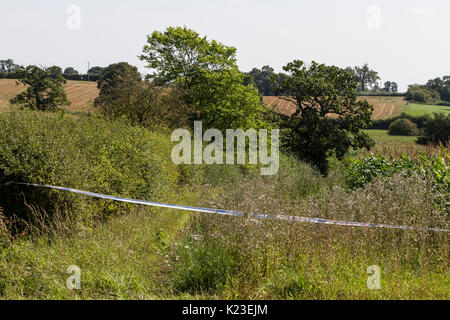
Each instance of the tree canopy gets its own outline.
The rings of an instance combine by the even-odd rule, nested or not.
[[[68,75],[77,75],[80,73],[72,67],[67,67],[66,69],[65,67],[63,74]]]
[[[301,61],[295,60],[282,68],[291,76],[282,82],[279,90],[289,93],[292,98],[283,98],[295,102],[296,110],[291,116],[284,119],[284,130],[282,142],[285,147],[305,160],[315,164],[323,174],[327,174],[328,170],[327,155],[334,154],[341,160],[350,148],[370,148],[374,142],[361,130],[370,126],[373,107],[366,101],[357,101],[357,85],[352,74],[335,66],[328,66],[314,62],[308,67]]]
[[[4,60],[0,60],[0,73],[8,73],[16,71],[19,67],[18,65],[13,62],[15,61],[11,59],[8,59]]]
[[[289,76],[283,73],[275,73],[273,68],[267,65],[262,67],[262,69],[254,68],[247,75],[251,76],[260,94],[264,96],[275,96],[275,88],[284,80]],[[283,95],[283,93],[281,92],[277,94]]]
[[[100,89],[99,96],[95,99],[94,104],[96,106],[111,102],[115,97],[115,95],[119,93],[120,89],[127,88],[134,86],[142,81],[142,77],[138,71],[137,67],[131,65],[126,62],[120,62],[118,63],[114,63],[103,69],[103,71],[100,76],[100,79],[96,82],[98,83],[97,87]]]
[[[396,82],[386,81],[382,90],[386,92],[393,93],[399,92],[398,91],[398,86]]]
[[[440,96],[440,100],[441,99],[445,101],[450,102],[450,76],[444,76],[441,78],[437,78],[429,80],[426,85],[429,88],[438,92]]]
[[[87,71],[87,74],[96,76],[100,76],[105,68],[99,66],[95,66],[91,68]]]
[[[25,68],[20,66],[16,72],[15,72],[19,82],[27,86],[25,90],[20,93],[10,101],[13,104],[18,104],[24,107],[42,111],[54,111],[63,105],[69,105],[70,103],[67,98],[64,90],[62,86],[66,81],[62,75],[62,71],[60,67],[54,66],[47,68],[41,68],[37,66],[31,65]]]
[[[439,92],[425,85],[410,85],[407,91],[406,98],[406,99],[410,101],[413,101],[421,103],[427,103],[431,104],[438,103],[440,99],[440,97]]]
[[[190,88],[202,80],[205,72],[221,72],[236,68],[236,49],[233,47],[226,46],[214,40],[208,41],[206,37],[201,37],[196,31],[183,27],[169,27],[163,32],[155,31],[147,37],[147,43],[143,49],[143,53],[140,57],[141,60],[148,62],[147,68],[155,71],[147,76],[147,78],[153,80],[159,85],[173,85],[185,88]]]
[[[354,76],[355,80],[358,84],[357,91],[364,92],[374,88],[377,84],[377,82],[380,78],[377,72],[369,68],[367,63],[361,66],[349,67],[348,66],[346,70]]]
[[[164,32],[156,31],[147,37],[147,43],[143,49],[143,53],[140,58],[148,63],[147,67],[153,71],[146,77],[157,85],[172,87],[183,91],[183,99],[185,103],[199,111],[199,117],[204,123],[205,127],[212,127],[223,130],[231,128],[243,128],[254,127],[258,125],[258,116],[262,107],[257,89],[251,84],[245,84],[245,74],[239,71],[236,62],[236,49],[222,44],[214,40],[209,40],[193,30],[183,27],[169,27]]]

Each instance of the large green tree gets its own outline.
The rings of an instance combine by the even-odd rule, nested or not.
[[[102,70],[100,77],[98,81],[99,96],[95,99],[94,104],[96,106],[104,106],[111,102],[123,94],[123,89],[131,88],[141,83],[142,78],[136,67],[131,65],[126,62],[118,62],[110,65]]]
[[[389,93],[394,93],[398,92],[398,86],[396,82],[386,81],[382,90]]]
[[[357,101],[357,85],[352,74],[335,66],[328,66],[314,62],[308,68],[302,61],[296,60],[282,68],[291,75],[281,85],[279,89],[289,94],[293,98],[284,98],[291,100],[296,106],[296,112],[289,117],[284,116],[283,133],[282,142],[285,147],[305,160],[315,164],[320,170],[322,174],[328,174],[328,163],[327,158],[331,153],[341,160],[350,148],[370,148],[374,142],[361,130],[370,126],[373,107],[366,101]]]
[[[47,68],[42,68],[32,65],[25,68],[21,66],[15,73],[18,80],[17,84],[22,83],[28,87],[9,102],[18,105],[36,110],[47,111],[55,111],[61,106],[70,104],[67,98],[62,85],[66,83],[66,79],[62,75],[62,71],[60,67],[55,66]]]
[[[351,73],[354,77],[356,82],[358,83],[357,90],[361,92],[365,92],[370,89],[371,89],[376,86],[378,80],[380,80],[380,79],[377,72],[369,68],[369,67],[367,63],[361,66],[355,66],[354,68],[348,67],[346,70]]]
[[[254,127],[258,125],[258,116],[262,107],[260,97],[256,88],[252,84],[245,85],[245,74],[239,71],[236,62],[236,49],[222,44],[214,40],[209,40],[193,30],[183,27],[169,27],[164,32],[156,31],[147,37],[147,43],[140,58],[148,63],[147,67],[153,72],[146,77],[157,85],[172,87],[183,91],[183,99],[185,103],[199,111],[199,118],[204,121],[204,127],[213,127],[223,130],[229,128],[243,128]]]

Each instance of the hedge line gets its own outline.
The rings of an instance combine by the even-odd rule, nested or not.
[[[387,92],[358,92],[357,96],[377,96],[394,97],[406,97],[406,93],[402,93],[398,92],[397,93]]]
[[[63,77],[67,80],[86,81],[90,81],[94,82],[98,81],[100,76],[98,75],[89,75],[89,78],[87,74],[63,74]],[[1,73],[0,71],[0,79],[17,79],[17,78],[14,73]]]
[[[419,129],[424,127],[425,126],[425,122],[431,119],[433,117],[429,115],[417,116],[415,116],[409,115],[405,113],[386,119],[381,119],[373,120],[372,125],[370,129],[387,130],[389,129],[390,124],[399,119],[407,119],[411,121],[416,124]]]

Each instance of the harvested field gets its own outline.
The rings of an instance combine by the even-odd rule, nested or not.
[[[98,91],[96,82],[76,81],[67,81],[64,88],[71,105],[63,107],[65,109],[72,112],[83,111],[87,111],[93,108],[93,101],[98,95]],[[17,85],[15,79],[0,79],[0,111],[5,111],[9,109],[9,100],[25,88],[22,84]]]
[[[365,99],[374,106],[374,110],[372,118],[375,119],[388,118],[395,115],[400,113],[406,107],[406,103],[403,97],[362,97],[359,99]],[[262,98],[265,103],[270,106],[276,107],[279,112],[287,115],[291,115],[294,111],[295,107],[293,103],[284,99],[280,97],[272,96],[266,96]]]

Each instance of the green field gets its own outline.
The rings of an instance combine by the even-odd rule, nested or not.
[[[417,138],[418,137],[410,136],[393,136],[388,134],[388,130],[364,130],[375,142],[376,143],[403,143],[414,144]]]
[[[427,114],[438,112],[442,112],[446,114],[450,114],[450,107],[446,106],[429,105],[421,104],[409,104],[405,107],[404,112],[406,113],[413,116],[421,116]]]

